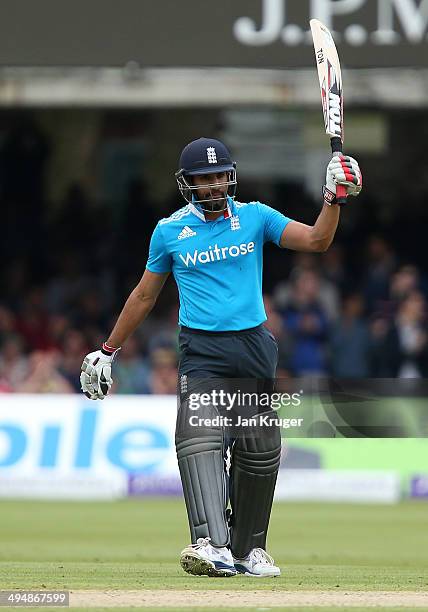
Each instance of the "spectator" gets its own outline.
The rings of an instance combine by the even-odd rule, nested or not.
[[[89,277],[88,271],[81,261],[79,253],[72,251],[67,251],[60,254],[55,262],[58,268],[56,273],[49,282],[46,288],[46,302],[49,313],[70,314],[76,306],[80,297],[98,281]]]
[[[385,320],[378,318],[372,325],[372,335],[371,366],[373,376],[411,378],[427,377],[428,373],[428,344],[426,318],[426,300],[419,291],[412,291],[401,303],[394,321],[389,325]]]
[[[23,343],[20,337],[16,335],[11,335],[5,338],[0,346],[0,380],[5,387],[11,391],[15,390],[25,379],[28,373],[29,366],[27,357],[25,356]]]
[[[291,356],[290,352],[291,344],[291,340],[288,336],[285,327],[283,318],[279,312],[274,307],[272,296],[264,295],[264,302],[267,319],[265,325],[276,338],[278,345],[278,359],[277,378],[286,378],[290,376],[290,360]]]
[[[338,308],[338,300],[337,291],[344,292],[349,290],[350,280],[349,270],[345,267],[344,250],[340,245],[333,243],[326,252],[321,255],[323,275],[324,279],[329,282],[329,287],[333,288],[334,297],[329,299],[334,303],[331,308],[331,312],[337,312]]]
[[[389,244],[381,236],[372,236],[369,240],[367,248],[368,261],[367,264],[367,272],[364,287],[364,295],[369,313],[373,313],[382,309],[386,300],[388,300],[389,292],[390,277],[396,265],[395,256]]]
[[[39,350],[44,351],[52,348],[48,332],[48,315],[44,307],[44,290],[40,287],[34,287],[28,293],[21,308],[16,321],[16,331],[20,334],[29,350]]]
[[[285,326],[292,338],[293,347],[290,365],[293,372],[296,376],[311,375],[321,375],[326,373],[326,344],[328,328],[328,322],[326,313],[322,306],[319,294],[320,288],[320,279],[318,274],[314,271],[307,270],[302,272],[295,278],[288,306],[284,309],[283,314]]]
[[[368,326],[363,318],[364,308],[364,304],[361,294],[355,293],[346,297],[343,302],[342,311],[340,318],[334,325],[331,331],[330,338],[330,357],[331,375],[343,378],[364,378],[369,376],[369,363],[368,359],[370,346],[370,340]]]
[[[369,356],[368,360],[369,376],[373,378],[389,378],[394,376],[390,360],[391,356],[389,351],[388,340],[390,328],[390,324],[386,318],[379,314],[374,315],[369,323]]]
[[[53,314],[48,318],[47,327],[47,331],[49,339],[50,345],[54,350],[60,351],[66,332],[70,329],[71,323],[70,319],[63,315],[59,314]]]
[[[69,329],[65,334],[61,348],[62,354],[58,363],[57,362],[59,372],[63,378],[69,383],[70,388],[77,392],[81,392],[80,383],[80,370],[83,359],[88,350],[85,337],[78,329]]]
[[[396,273],[392,275],[390,283],[390,297],[393,307],[393,312],[395,312],[403,300],[409,296],[412,292],[420,289],[420,275],[418,269],[412,265],[406,265],[400,267]]]
[[[169,302],[168,307],[162,316],[154,316],[149,320],[144,321],[138,330],[138,334],[141,344],[149,354],[158,347],[164,347],[178,349],[178,330],[177,326],[178,316],[178,303],[171,306]],[[171,298],[175,299],[175,295]]]
[[[114,370],[115,374],[115,392],[121,394],[145,394],[151,392],[149,380],[150,371],[148,366],[140,355],[137,340],[135,336],[131,336],[124,345],[120,352],[120,357],[115,364]]]
[[[393,375],[402,378],[415,378],[426,377],[428,374],[428,351],[426,317],[426,305],[425,300],[421,293],[417,291],[412,291],[403,301],[398,311],[394,327],[392,328],[390,340],[391,348],[391,358],[393,365]]]
[[[291,282],[302,273],[306,271],[312,272],[318,276],[318,296],[317,298],[329,320],[333,320],[337,318],[339,309],[338,288],[327,278],[320,274],[319,267],[319,259],[316,259],[312,254],[306,253],[297,253],[294,258],[294,264],[290,276]],[[287,306],[292,300],[292,284],[288,281],[282,281],[276,286],[273,297],[275,306],[280,310],[285,310]]]
[[[58,369],[60,358],[59,354],[54,351],[46,352],[36,351],[30,356],[29,363],[29,373],[26,379],[15,388],[18,393],[72,393],[74,390],[72,386],[60,373]]]
[[[96,289],[88,289],[78,298],[76,307],[73,311],[73,319],[77,327],[85,333],[89,333],[90,330],[100,330],[107,329],[109,322],[105,305],[99,293]]]
[[[158,347],[153,350],[150,356],[151,367],[150,382],[150,392],[156,394],[176,394],[177,390],[177,353],[175,349],[171,347]]]

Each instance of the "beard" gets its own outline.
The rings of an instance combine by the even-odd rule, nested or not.
[[[223,196],[221,199],[206,203],[207,208],[209,208],[214,212],[223,211],[226,207],[226,200]]]
[[[199,204],[202,210],[209,213],[212,212],[218,212],[226,210],[227,206],[227,203],[225,198],[220,199],[222,200],[210,201],[203,201]]]
[[[200,205],[203,210],[207,212],[219,212],[225,210],[227,207],[227,200],[226,193],[218,192],[209,192],[200,200]],[[216,198],[213,200],[208,198]]]

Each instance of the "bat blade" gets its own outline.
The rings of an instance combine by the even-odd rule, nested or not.
[[[321,99],[325,130],[329,136],[333,155],[341,154],[343,150],[344,131],[343,110],[343,89],[340,63],[336,47],[331,33],[327,27],[318,20],[312,18],[310,22],[321,94]],[[346,187],[338,185],[336,192],[337,202],[342,205],[346,203]]]

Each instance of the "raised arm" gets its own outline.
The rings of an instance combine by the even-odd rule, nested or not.
[[[289,222],[281,234],[280,247],[298,251],[317,252],[322,252],[328,249],[333,240],[338,224],[340,213],[340,208],[336,203],[336,185],[345,185],[348,195],[355,196],[360,193],[362,186],[362,175],[357,161],[351,157],[342,155],[333,157],[327,167],[326,178],[326,184],[323,189],[324,199],[323,207],[314,225],[310,226],[296,221]]]
[[[325,252],[330,245],[334,237],[338,224],[340,212],[339,205],[331,206],[324,204],[315,224],[311,226],[295,221],[288,223],[281,236],[280,245],[282,248],[286,248],[298,251],[313,252]]]

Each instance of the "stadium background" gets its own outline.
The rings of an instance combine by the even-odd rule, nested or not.
[[[0,489],[2,497],[109,499],[129,495],[180,494],[172,446],[177,365],[177,292],[169,279],[151,316],[124,346],[114,368],[113,397],[93,405],[80,395],[78,377],[83,356],[104,341],[127,295],[144,271],[150,235],[158,219],[182,206],[173,176],[182,146],[202,134],[225,139],[238,163],[238,200],[260,200],[298,220],[313,224],[321,205],[321,190],[329,152],[322,124],[318,84],[307,22],[317,16],[335,31],[342,64],[345,95],[345,149],[359,160],[364,176],[364,192],[343,211],[334,245],[324,255],[285,253],[268,244],[265,253],[264,290],[269,326],[280,345],[279,377],[426,378],[428,369],[428,350],[426,237],[428,94],[426,3],[409,0],[317,0],[296,4],[285,0],[217,1],[213,7],[201,2],[120,2],[75,2],[68,7],[46,0],[27,6],[22,1],[6,2],[0,29],[3,50],[0,71],[0,193],[2,237],[0,245]],[[398,503],[404,496],[428,497],[428,464],[425,440],[311,440],[288,442],[277,499]],[[21,558],[18,537],[10,558]],[[2,505],[13,516],[18,506]]]

